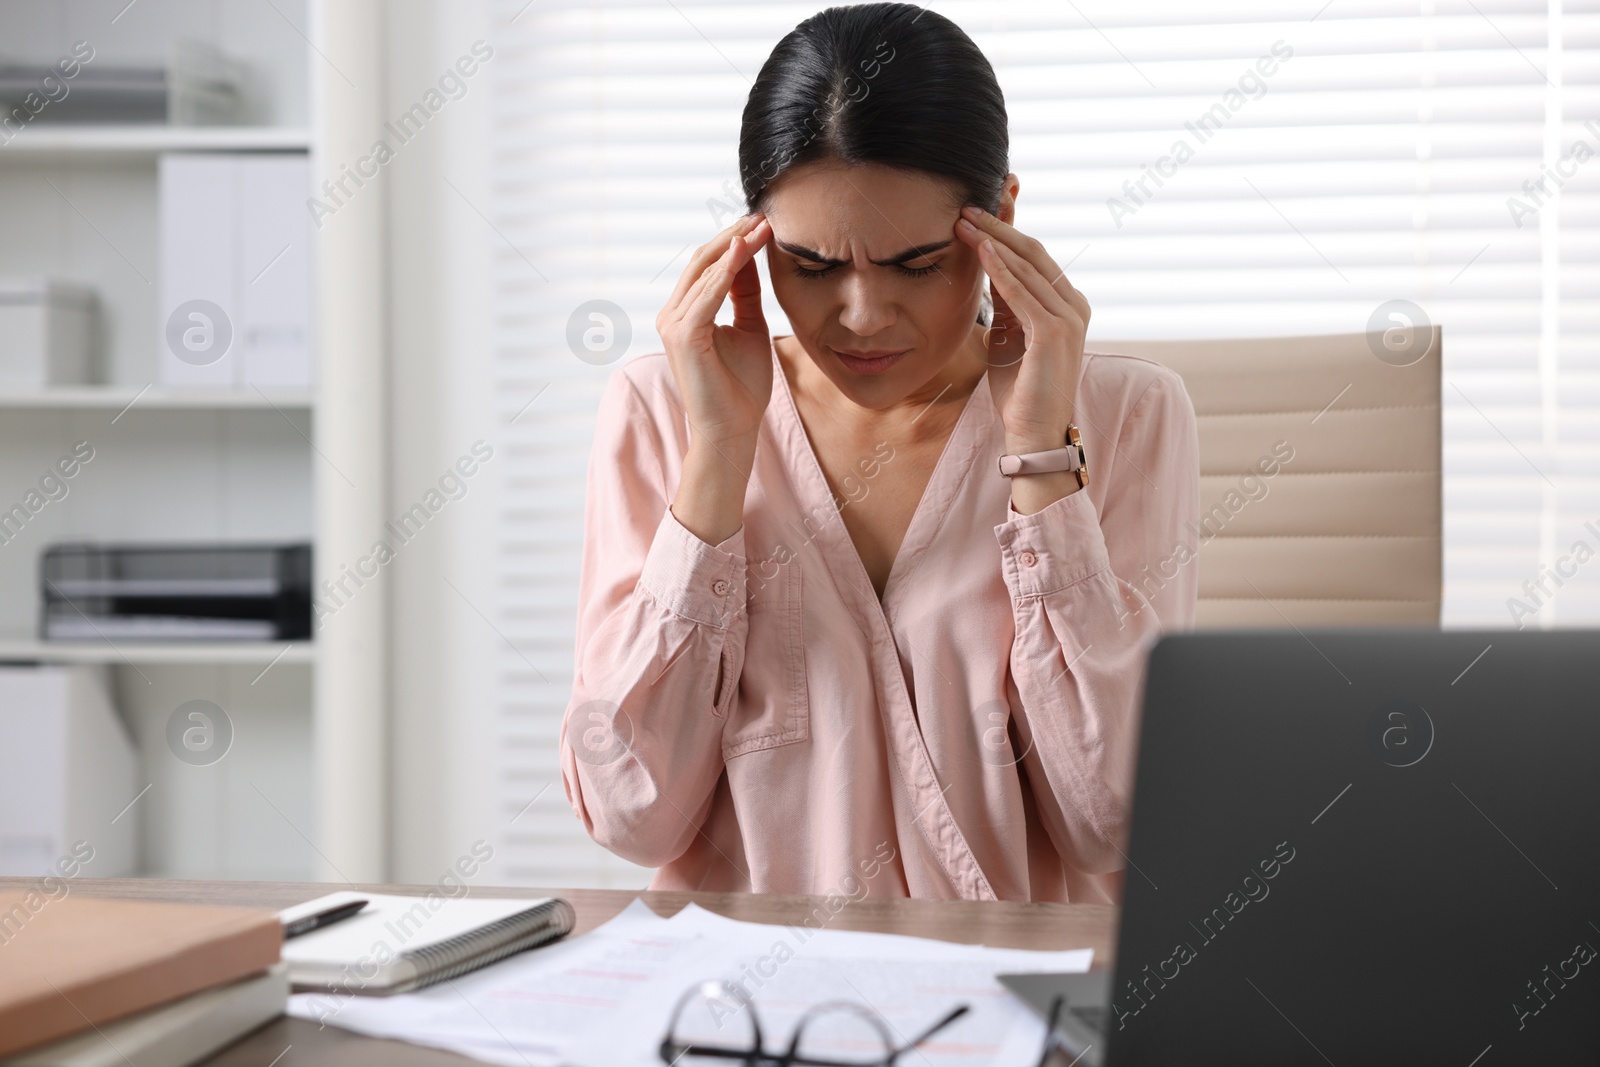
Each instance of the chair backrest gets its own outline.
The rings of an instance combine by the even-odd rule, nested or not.
[[[1440,380],[1443,328],[1432,325],[1430,347],[1404,367],[1384,347],[1382,333],[1244,339],[1091,341],[1087,349],[1151,358],[1181,374],[1197,414],[1201,468],[1201,518],[1197,628],[1439,624],[1442,583]]]

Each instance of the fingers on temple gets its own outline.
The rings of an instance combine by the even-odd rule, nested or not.
[[[739,238],[730,238],[723,255],[707,268],[700,280],[684,299],[683,321],[695,324],[712,323],[717,312],[730,293],[735,278],[749,259]]]
[[[985,267],[995,285],[997,297],[1003,297],[1014,317],[1034,330],[1041,327],[1052,314],[1018,275],[1018,256],[997,242],[992,242],[983,246],[984,250]]]
[[[1054,260],[1043,243],[995,216],[984,213],[975,220],[969,220],[981,234],[989,234],[997,245],[1014,252],[1060,296],[1070,302],[1075,291],[1066,279],[1065,272]]]
[[[1041,272],[1052,278],[1058,276],[1062,271],[1050,256],[1046,247],[1042,242],[1001,219],[985,212],[981,214],[975,225],[993,238],[997,244],[1002,244],[1032,264]]]
[[[1035,263],[1011,248],[995,242],[996,249],[1013,274],[1042,307],[1054,315],[1065,317],[1076,315],[1078,310],[1051,284],[1051,279],[1042,274]]]
[[[730,240],[734,235],[747,233],[752,227],[752,216],[745,216],[726,228],[711,240],[697,248],[679,279],[667,303],[668,307],[676,306],[683,302],[688,293],[703,277],[708,266],[718,260],[728,247]]]
[[[734,310],[734,326],[739,329],[764,328],[765,324],[759,275],[753,252],[735,274],[730,291]]]
[[[726,249],[730,234],[724,231],[718,238],[699,247],[692,253],[688,263],[680,275],[665,305],[669,309],[676,308],[681,304],[691,288],[699,281],[709,263],[714,261],[721,249]]]

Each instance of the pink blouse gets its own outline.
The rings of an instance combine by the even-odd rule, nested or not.
[[[826,483],[774,353],[774,388],[759,437],[740,530],[718,546],[701,542],[669,512],[690,434],[665,354],[646,355],[619,368],[603,393],[590,465],[573,691],[561,735],[565,793],[591,836],[616,854],[657,870],[650,887],[834,895],[1114,902],[1120,897],[1144,656],[1160,632],[1194,625],[1199,478],[1195,414],[1179,375],[1145,358],[1086,352],[1075,405],[1091,475],[1088,486],[1028,517],[1010,508],[1010,481],[996,471],[1005,438],[985,376],[972,392],[937,463],[892,566],[880,603],[838,511],[894,471],[894,448],[885,442],[858,463],[859,476],[837,500]]]

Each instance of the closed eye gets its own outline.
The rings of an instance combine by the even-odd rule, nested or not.
[[[797,264],[793,270],[796,275],[807,278],[820,278],[831,274],[838,268],[837,264],[818,269],[808,269]],[[895,268],[907,276],[920,277],[933,273],[938,270],[938,264],[931,264],[921,267],[908,267],[898,264]]]

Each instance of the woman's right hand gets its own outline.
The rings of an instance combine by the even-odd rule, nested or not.
[[[697,250],[656,322],[690,426],[690,440],[671,512],[680,524],[706,544],[718,546],[741,529],[745,493],[753,467],[757,433],[773,387],[771,341],[762,310],[760,284],[753,256],[773,235],[765,216],[746,216]],[[714,316],[731,293],[735,317],[732,326],[716,325]]]
[[[712,446],[743,465],[746,477],[760,423],[770,397],[773,381],[771,341],[762,309],[759,278],[754,257],[772,236],[771,224],[760,214],[745,216],[696,250],[656,322],[691,428],[691,450],[695,443]],[[715,315],[731,294],[735,314],[732,325],[716,325]]]

